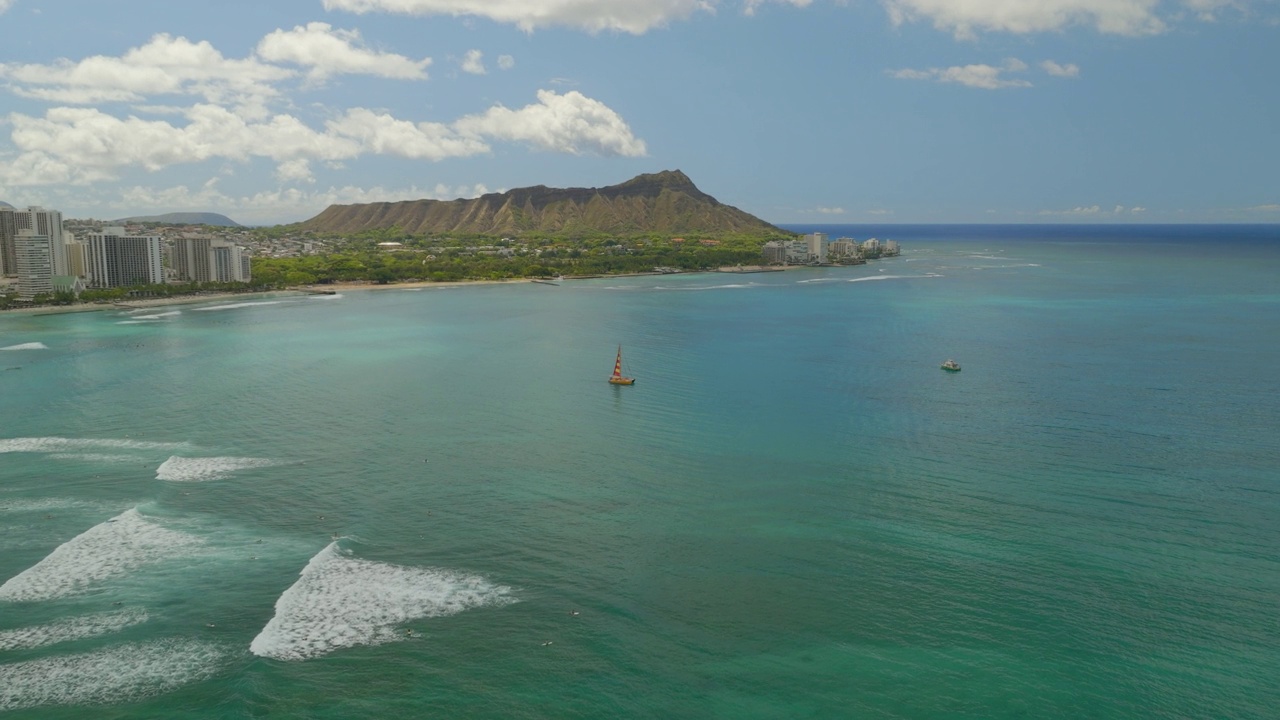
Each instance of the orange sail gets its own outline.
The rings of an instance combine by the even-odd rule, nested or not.
[[[608,379],[610,384],[621,385],[633,385],[636,381],[632,378],[627,378],[622,375],[621,354],[621,347],[619,346],[612,376]]]

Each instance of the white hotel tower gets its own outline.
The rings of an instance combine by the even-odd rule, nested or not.
[[[89,286],[95,288],[105,288],[144,284],[162,284],[164,280],[160,238],[156,236],[129,236],[123,227],[105,227],[101,232],[89,233],[86,239],[85,250]]]
[[[13,244],[18,297],[24,300],[31,300],[34,296],[53,293],[53,248],[49,236],[29,229],[22,229],[17,231]]]
[[[172,266],[178,280],[196,282],[246,282],[250,280],[248,254],[244,249],[226,241],[213,239],[209,237],[188,235],[176,239],[173,245]]]

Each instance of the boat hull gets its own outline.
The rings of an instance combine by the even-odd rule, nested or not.
[[[610,384],[619,385],[634,385],[635,379],[631,378],[617,377],[612,377],[608,379]]]

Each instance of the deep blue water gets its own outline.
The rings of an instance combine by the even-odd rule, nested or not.
[[[1,319],[0,382],[0,712],[9,717],[448,717],[1267,718],[1280,706],[1280,439],[1280,282],[1280,230],[1271,226],[798,226],[791,229],[900,241],[904,255],[863,266],[753,274],[708,274],[345,293],[335,297],[255,297],[238,303]],[[618,343],[635,387],[605,384]],[[937,368],[949,356],[965,367],[956,375]]]

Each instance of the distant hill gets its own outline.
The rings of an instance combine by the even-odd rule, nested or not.
[[[14,209],[14,206],[6,202],[0,201],[0,208],[13,209]]]
[[[758,235],[792,235],[737,208],[723,204],[697,188],[683,172],[676,170],[641,175],[621,184],[600,188],[550,188],[542,185],[452,201],[426,200],[331,206],[312,219],[300,223],[299,229],[327,233],[351,233],[396,227],[409,234],[518,235],[532,232],[556,234],[591,233],[595,232],[623,235],[651,233],[700,235],[736,233]]]
[[[216,213],[169,213],[155,216],[139,216],[119,219],[112,222],[125,223],[160,223],[174,225],[203,225],[229,227],[241,227],[240,224],[223,215]]]

